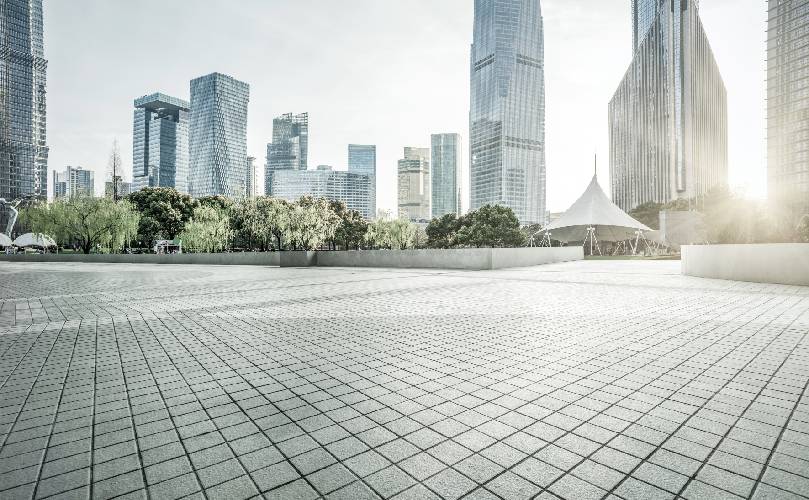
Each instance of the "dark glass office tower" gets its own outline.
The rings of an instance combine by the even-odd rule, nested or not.
[[[47,199],[47,176],[48,148],[46,144],[46,76],[47,62],[44,57],[42,0],[0,0],[0,197],[9,200],[27,196],[32,196],[43,199]]]

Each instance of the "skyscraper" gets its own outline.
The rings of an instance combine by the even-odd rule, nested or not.
[[[431,198],[430,163],[429,164],[430,152],[429,148],[404,147],[404,158],[398,161],[398,214],[400,218],[404,218],[414,221],[428,221],[432,217],[430,208]]]
[[[280,170],[307,170],[308,166],[308,113],[294,114],[288,113],[273,119],[273,135],[272,142],[267,144],[267,154],[265,168],[265,194],[271,195],[272,179],[273,172]]]
[[[191,106],[190,131],[190,182],[189,191],[192,196],[222,195],[232,197],[243,197],[246,193],[247,141],[246,137],[247,117],[249,98],[249,85],[230,76],[218,73],[214,73],[191,80],[190,84]]]
[[[452,133],[432,134],[431,139],[431,162],[430,166],[431,188],[431,206],[432,218],[440,217],[446,214],[453,213],[461,215],[461,139],[459,134]]]
[[[470,163],[471,208],[476,209],[486,204],[500,204],[510,207],[523,224],[544,222],[546,204],[544,38],[540,0],[475,0],[473,44],[471,48]]]
[[[53,189],[54,199],[65,198],[69,198],[79,196],[89,196],[91,197],[95,195],[94,172],[89,170],[85,170],[80,167],[67,166],[63,172],[53,172]]]
[[[809,46],[805,42],[805,34],[809,28],[809,0],[768,0],[767,82],[768,170],[768,196],[771,201],[800,215],[809,212],[809,121],[809,102],[806,98],[808,87],[806,77],[809,72]]]
[[[11,200],[27,195],[47,199],[47,172],[48,150],[46,143],[46,76],[47,62],[44,58],[43,23],[42,0],[1,0],[0,5],[0,198]]]
[[[352,173],[360,174],[369,176],[369,205],[370,217],[375,217],[376,211],[376,145],[368,145],[348,144],[348,171]]]
[[[255,162],[256,158],[248,155],[247,160],[246,183],[246,196],[253,199],[256,195],[257,179],[257,174]]]
[[[613,201],[625,211],[647,202],[664,203],[677,198],[693,198],[727,184],[727,103],[726,90],[699,15],[698,4],[695,0],[632,0],[634,57],[609,106],[610,148],[610,175]]]
[[[189,117],[190,105],[187,101],[159,93],[137,98],[134,102],[133,141],[133,189],[138,190],[147,187],[172,187],[183,193],[188,193],[189,160]]]

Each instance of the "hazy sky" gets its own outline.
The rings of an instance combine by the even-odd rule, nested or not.
[[[251,84],[247,151],[258,159],[261,187],[266,144],[271,137],[272,118],[285,112],[310,112],[309,165],[327,164],[346,169],[348,143],[378,144],[378,207],[396,208],[396,165],[404,146],[429,146],[430,133],[460,132],[464,139],[464,165],[468,165],[469,55],[472,33],[473,0],[45,0],[45,37],[48,72],[48,136],[51,171],[73,164],[95,170],[97,191],[101,191],[112,140],[119,140],[127,178],[131,178],[133,98],[159,91],[189,99],[189,79],[218,70]],[[631,60],[630,0],[542,0],[545,25],[548,210],[564,211],[585,188],[593,170],[593,152],[599,152],[599,180],[609,192],[607,104]],[[757,196],[765,192],[765,51],[766,4],[764,0],[701,0],[702,17],[728,90],[730,182]]]

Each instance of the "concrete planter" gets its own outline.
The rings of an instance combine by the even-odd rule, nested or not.
[[[314,251],[284,251],[280,253],[280,267],[310,267],[318,265],[318,252]]]
[[[558,247],[552,248],[534,247],[532,248],[482,248],[423,250],[377,250],[355,251],[338,251],[318,252],[317,266],[346,267],[424,268],[484,270],[531,266],[583,259],[583,247]]]
[[[681,250],[681,266],[682,274],[690,276],[752,282],[809,286],[809,244],[741,244],[737,245],[705,245],[683,246]]]
[[[32,254],[0,255],[0,261],[21,262],[59,262],[92,263],[148,264],[192,264],[215,265],[249,265],[278,266],[280,261],[280,252],[246,252],[242,253],[232,253],[194,254],[190,253],[161,255],[151,254],[88,254]]]

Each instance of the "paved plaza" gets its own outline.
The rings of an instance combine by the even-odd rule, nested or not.
[[[58,498],[343,499],[664,499],[809,498],[809,288],[709,280],[680,276],[678,262],[588,261],[501,271],[455,272],[414,270],[0,263],[0,499]]]

